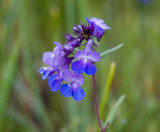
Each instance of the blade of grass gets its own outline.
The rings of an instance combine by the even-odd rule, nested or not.
[[[112,62],[110,66],[109,74],[108,77],[105,88],[103,93],[102,98],[99,109],[100,113],[101,120],[102,118],[103,120],[103,116],[104,110],[106,106],[108,99],[108,97],[110,89],[114,75],[115,70],[116,66],[116,63],[114,62]]]
[[[14,79],[14,77],[16,73],[17,68],[18,66],[17,67],[17,62],[18,58],[19,50],[20,47],[18,43],[15,43],[15,44],[10,55],[9,54],[9,58],[3,68],[2,79],[0,82],[0,130],[1,130],[4,114],[7,104],[7,100],[8,101],[11,89],[11,86]]]

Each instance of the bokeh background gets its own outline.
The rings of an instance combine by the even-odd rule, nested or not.
[[[113,123],[110,128],[110,132],[160,132],[160,54],[160,1],[156,0],[0,0],[0,132],[87,132],[91,132],[96,126],[97,121],[95,114],[90,76],[85,76],[85,83],[83,87],[87,96],[80,102],[74,102],[72,98],[67,99],[60,94],[60,92],[54,93],[50,91],[47,80],[43,81],[37,69],[43,66],[42,57],[44,52],[53,50],[54,46],[53,41],[64,43],[65,39],[62,33],[72,33],[73,24],[78,24],[85,21],[85,17],[97,17],[103,19],[112,29],[107,32],[100,41],[101,45],[98,49],[100,53],[121,43],[125,43],[125,46],[113,53],[103,58],[96,64],[98,69],[96,74],[97,80],[97,91],[99,103],[101,99],[103,91],[105,87],[110,65],[112,61],[116,61],[116,69],[115,74],[109,95],[106,108],[106,116],[112,106],[119,97],[124,94],[126,97],[119,110]]]

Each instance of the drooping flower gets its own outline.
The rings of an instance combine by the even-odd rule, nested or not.
[[[95,74],[96,72],[96,66],[92,63],[97,62],[100,60],[100,54],[97,52],[96,51],[92,52],[92,43],[93,45],[92,39],[89,39],[87,43],[87,45],[85,49],[86,50],[81,50],[77,51],[76,55],[75,53],[75,58],[79,59],[81,59],[72,63],[71,68],[75,73],[82,73],[84,70],[86,74],[91,75]]]
[[[63,73],[63,75],[62,75],[64,80],[68,82],[70,82],[70,84],[63,84],[60,89],[61,94],[66,97],[68,98],[68,97],[72,96],[75,101],[81,101],[85,96],[84,90],[79,86],[82,85],[83,85],[83,76],[80,74],[73,73],[73,72],[69,70],[65,70]]]

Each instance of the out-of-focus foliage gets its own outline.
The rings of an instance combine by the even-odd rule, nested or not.
[[[50,51],[54,48],[53,41],[66,42],[62,33],[71,33],[73,24],[78,24],[80,21],[85,22],[85,16],[90,17],[97,17],[104,20],[112,29],[104,35],[100,44],[102,45],[97,49],[100,53],[115,46],[120,43],[125,43],[125,46],[113,53],[103,58],[96,65],[98,66],[96,75],[97,77],[97,85],[99,101],[101,100],[101,96],[105,86],[111,61],[115,61],[117,65],[106,108],[106,115],[117,99],[124,93],[126,97],[110,129],[110,132],[160,132],[160,107],[159,103],[160,99],[160,58],[160,7],[159,9],[160,1],[154,0],[146,3],[139,0],[50,0],[0,0],[0,89],[0,132],[51,132],[55,131],[66,132],[89,132],[96,128],[96,118],[94,109],[91,82],[91,78],[85,75],[85,82],[84,89],[86,93],[85,99],[80,102],[74,102],[71,98],[67,99],[61,96],[59,92],[55,93],[50,91],[47,80],[43,81],[38,73],[37,69],[44,65],[41,59],[43,52]]]

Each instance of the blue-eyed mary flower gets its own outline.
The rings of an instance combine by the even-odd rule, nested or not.
[[[81,101],[84,97],[85,95],[84,90],[79,86],[82,85],[83,85],[83,76],[80,74],[73,73],[72,71],[68,70],[67,70],[63,72],[63,79],[66,81],[71,83],[69,84],[63,84],[60,89],[61,94],[66,97],[68,97],[72,96],[75,101]]]
[[[92,39],[89,39],[86,47],[85,50],[81,50],[77,51],[76,55],[75,53],[75,58],[79,59],[81,59],[72,63],[71,68],[74,72],[78,73],[82,73],[84,70],[86,74],[91,75],[95,74],[96,72],[96,65],[95,67],[94,62],[98,62],[100,59],[100,54],[97,52],[96,51],[92,52],[92,43],[93,45]]]
[[[47,67],[43,67],[38,71],[42,74],[42,78],[44,81],[47,77],[55,72],[61,64],[61,61],[65,54],[62,49],[61,45],[56,45],[56,46],[53,51],[54,52],[48,51],[50,52],[45,52],[43,55],[43,62],[47,65],[49,66]],[[58,43],[56,42],[55,42],[56,44]]]

